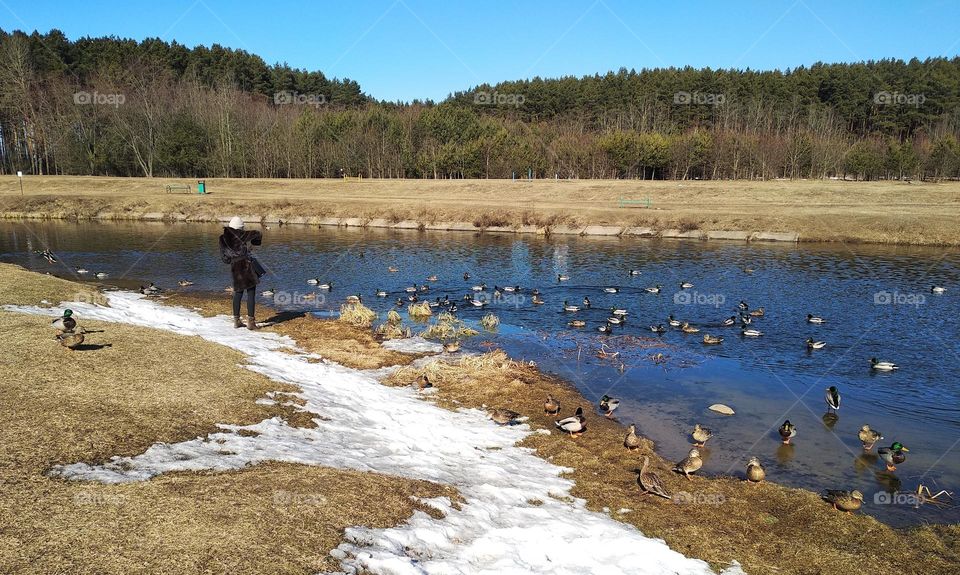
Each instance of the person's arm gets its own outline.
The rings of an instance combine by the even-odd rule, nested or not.
[[[262,232],[255,230],[252,230],[243,232],[243,242],[249,242],[253,245],[261,246],[262,240]]]

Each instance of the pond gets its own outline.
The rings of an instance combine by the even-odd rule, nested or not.
[[[907,498],[884,494],[914,492],[919,484],[954,491],[960,478],[960,382],[954,373],[960,359],[960,256],[949,249],[852,245],[790,245],[630,239],[293,227],[269,228],[256,255],[269,271],[259,289],[275,288],[277,296],[259,300],[281,308],[307,310],[326,316],[349,295],[362,294],[364,303],[384,315],[409,286],[430,285],[422,299],[449,298],[458,302],[458,316],[473,324],[488,312],[502,320],[499,330],[464,341],[464,349],[484,352],[491,341],[518,359],[535,360],[542,369],[572,382],[591,402],[606,394],[623,399],[616,418],[654,440],[661,455],[679,460],[690,447],[689,433],[696,422],[714,429],[705,451],[704,473],[741,476],[748,457],[759,456],[773,482],[820,491],[827,488],[860,489],[865,495],[864,511],[894,525],[960,521],[957,507],[912,506]],[[151,282],[164,289],[222,293],[230,274],[216,253],[220,226],[195,224],[0,222],[0,260],[74,279],[76,267],[109,274],[102,282],[128,288]],[[856,433],[866,423],[886,437],[877,447],[899,441],[908,447],[907,461],[889,473],[874,451],[864,454]],[[724,327],[721,320],[737,315],[740,301],[766,312],[749,326],[763,332],[763,337],[742,337],[739,327]],[[843,398],[837,417],[825,417],[824,389],[836,385]],[[607,335],[598,332],[614,307],[626,309],[626,321]],[[477,309],[461,299],[483,282],[488,305]],[[781,444],[777,429],[788,418],[799,432],[791,445]],[[667,324],[670,314],[702,329],[689,335]],[[883,373],[871,369],[870,357],[898,363],[898,371]],[[737,415],[724,417],[705,409],[715,402],[732,406]],[[520,290],[493,300],[493,286],[520,286]],[[580,306],[585,296],[591,300],[591,309],[563,312],[563,301]],[[53,249],[61,262],[50,265],[34,250]],[[315,291],[308,278],[334,283],[332,292]],[[722,345],[703,345],[704,332],[724,337]],[[806,338],[827,342],[824,349],[807,351]],[[807,323],[807,313],[826,318],[823,325]],[[534,306],[530,292],[536,287],[545,303]],[[649,330],[655,323],[668,328],[661,336]],[[941,295],[930,293],[933,284],[949,288]],[[573,318],[586,322],[582,329],[567,326]],[[195,282],[189,289],[176,286],[182,278]],[[643,289],[661,284],[659,295]],[[598,358],[601,347],[611,355]]]

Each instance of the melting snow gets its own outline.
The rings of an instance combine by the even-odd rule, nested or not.
[[[301,386],[306,409],[317,414],[316,429],[291,428],[277,417],[246,427],[224,425],[221,432],[175,444],[156,444],[135,457],[116,457],[100,467],[78,463],[59,467],[52,472],[67,479],[117,483],[147,480],[161,473],[184,470],[230,470],[270,460],[370,471],[449,484],[457,488],[466,501],[457,510],[445,497],[426,502],[444,512],[440,520],[418,510],[407,523],[388,529],[351,528],[345,532],[345,541],[333,553],[346,573],[567,573],[712,574],[707,564],[672,551],[663,541],[646,537],[635,528],[586,509],[584,501],[569,497],[572,482],[559,476],[563,469],[514,444],[532,431],[526,424],[498,427],[479,410],[447,411],[419,399],[412,388],[390,388],[377,383],[378,372],[360,372],[329,362],[309,363],[310,354],[287,354],[278,350],[296,346],[292,340],[275,334],[234,329],[230,317],[206,318],[184,308],[161,306],[136,293],[109,293],[110,308],[71,302],[77,318],[127,323],[196,336],[240,351],[248,356],[248,368],[272,379]],[[62,315],[62,309],[6,306],[8,310],[51,316]],[[394,349],[432,351],[420,342],[389,345]],[[725,575],[743,573],[735,561]],[[257,435],[235,433],[241,429],[256,431]]]

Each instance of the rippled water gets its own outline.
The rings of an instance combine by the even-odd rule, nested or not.
[[[960,521],[958,509],[877,503],[876,493],[915,490],[918,484],[954,491],[960,479],[960,385],[954,371],[960,361],[960,256],[947,249],[862,246],[752,245],[713,242],[565,237],[549,238],[461,233],[286,228],[269,229],[257,256],[271,272],[260,287],[278,289],[280,307],[320,310],[338,309],[345,295],[361,293],[366,304],[381,312],[391,308],[406,286],[430,284],[429,299],[448,296],[459,301],[476,284],[522,286],[519,295],[509,294],[482,310],[460,303],[460,317],[470,322],[491,311],[501,318],[501,330],[465,342],[465,348],[481,349],[481,342],[493,340],[515,356],[537,361],[542,368],[574,383],[591,402],[606,393],[623,399],[617,419],[637,424],[667,458],[680,458],[689,447],[689,431],[697,421],[714,429],[706,454],[705,473],[738,475],[751,454],[761,458],[772,481],[814,489],[857,488],[865,493],[868,513],[897,525]],[[223,292],[230,274],[215,250],[220,227],[203,225],[26,223],[0,223],[0,259],[71,278],[75,266],[111,274],[106,282],[127,287],[150,281],[173,290],[180,278],[196,282],[190,290]],[[885,433],[885,445],[898,440],[910,448],[907,461],[891,474],[874,457],[863,455],[856,432],[864,422]],[[742,300],[767,312],[752,325],[765,333],[760,339],[741,338],[738,329],[720,326]],[[673,328],[658,338],[648,328],[672,314],[701,328],[702,333],[686,335]],[[825,419],[824,387],[836,384],[844,399],[837,421]],[[630,316],[610,337],[596,332],[614,306],[628,309]],[[334,283],[334,291],[307,302],[299,297],[314,291],[305,281],[313,276]],[[782,446],[776,428],[788,417],[799,429],[793,446]],[[898,373],[873,373],[868,359],[875,356],[901,365]],[[578,305],[587,295],[593,308],[573,314],[561,311],[563,300]],[[49,245],[64,264],[51,265],[32,252]],[[738,413],[730,418],[705,410],[715,402],[731,405]],[[808,336],[828,342],[825,349],[808,353],[804,341]],[[702,346],[703,332],[726,337],[721,346]],[[538,288],[547,304],[535,307],[529,299],[531,288]],[[805,322],[807,312],[828,318],[820,327]],[[616,359],[596,358],[601,341]],[[588,322],[584,329],[566,327],[572,317]],[[933,284],[949,287],[942,297],[929,293]],[[660,295],[647,294],[643,287],[662,284]],[[389,290],[390,298],[375,298],[376,289]],[[693,282],[694,288],[679,290],[680,281]],[[604,293],[603,287],[620,287],[618,294]],[[569,281],[557,282],[557,274],[570,275]]]

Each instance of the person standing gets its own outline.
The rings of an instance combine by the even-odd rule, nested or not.
[[[240,317],[240,310],[242,298],[245,292],[247,299],[247,320],[246,327],[251,330],[257,329],[255,315],[256,287],[259,281],[258,269],[260,265],[254,260],[247,243],[260,246],[262,242],[262,233],[256,230],[244,231],[244,222],[240,217],[234,216],[219,238],[219,244],[222,261],[230,264],[233,284],[233,311],[235,328],[245,327]]]

